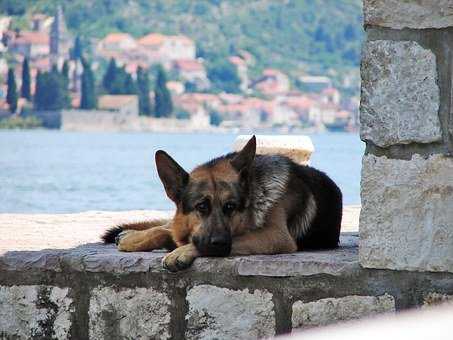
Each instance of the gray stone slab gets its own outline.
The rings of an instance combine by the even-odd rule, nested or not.
[[[422,0],[412,1],[390,0],[364,0],[363,4],[364,10],[364,20],[366,25],[372,25],[397,29],[408,28],[422,29],[425,28],[441,28],[453,26],[453,2],[450,0]]]
[[[214,258],[198,258],[187,271],[203,273],[218,273],[247,276],[255,275],[264,276],[302,276],[322,274],[335,275],[345,275],[350,274],[359,269],[358,260],[358,238],[355,233],[341,236],[341,247],[335,250],[321,251],[308,251],[291,254],[246,256],[242,257]],[[0,257],[0,270],[14,271],[37,270],[46,270],[58,272],[69,270],[83,272],[115,273],[121,274],[147,272],[160,273],[165,272],[161,263],[166,251],[140,252],[131,253],[118,251],[114,245],[106,245],[99,243],[94,243],[63,250],[21,251],[7,252]]]
[[[340,298],[328,298],[306,303],[302,301],[296,301],[292,307],[292,325],[293,329],[303,329],[332,324],[342,321],[357,319],[368,317],[383,313],[395,312],[395,299],[391,296],[386,294],[381,296],[348,296]]]
[[[200,285],[194,287],[187,292],[187,299],[189,310],[186,316],[187,324],[186,339],[258,339],[266,337],[271,337],[275,335],[275,318],[274,305],[272,301],[272,294],[264,290],[258,290],[250,291],[246,289],[242,290],[232,290],[209,285]]]
[[[29,339],[33,338],[46,339],[69,339],[70,335],[71,319],[71,314],[73,310],[72,300],[68,296],[69,289],[56,287],[31,285],[32,286],[0,286],[0,339]]]
[[[351,275],[361,269],[357,260],[357,248],[358,236],[341,236],[341,247],[335,250],[317,251],[309,251],[293,254],[287,254],[268,256],[255,256],[245,257],[240,260],[237,267],[238,274],[244,276],[266,276],[277,277],[300,276],[306,276],[324,274],[337,276],[344,275]]]
[[[151,288],[115,289],[111,287],[98,287],[92,291],[88,315],[89,315],[89,334],[91,340],[116,339],[170,339],[170,324],[171,318],[169,309],[171,304],[169,297],[163,292],[157,291]]]
[[[360,109],[361,135],[362,140],[369,140],[381,147],[387,147],[394,144],[425,143],[440,141],[442,137],[440,123],[438,115],[440,95],[437,80],[436,57],[430,50],[425,49],[415,42],[411,41],[391,41],[377,40],[366,42],[363,49],[361,70],[362,76],[362,92]]]
[[[382,268],[418,271],[440,271],[453,272],[453,159],[438,154],[425,159],[415,154],[411,160],[398,160],[367,155],[363,157],[362,180],[362,210],[360,220],[360,237],[359,256],[361,265],[370,268]]]

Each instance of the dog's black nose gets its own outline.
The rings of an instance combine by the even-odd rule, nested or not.
[[[222,235],[212,235],[210,239],[210,246],[215,247],[223,247],[228,246],[230,242],[230,238]]]

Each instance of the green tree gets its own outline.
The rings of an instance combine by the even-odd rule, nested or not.
[[[76,61],[82,58],[83,56],[83,46],[79,35],[75,39],[73,48],[71,49],[70,54],[71,59]]]
[[[141,115],[150,116],[152,113],[151,105],[149,97],[149,76],[147,71],[140,67],[138,67],[137,72],[137,88],[139,103],[139,111]]]
[[[17,109],[18,98],[16,81],[15,80],[15,76],[13,68],[9,68],[8,70],[7,85],[7,95],[6,100],[9,106],[10,111],[11,113],[15,113]]]
[[[224,91],[228,93],[236,93],[240,92],[240,87],[241,81],[238,74],[235,66],[226,60],[219,60],[212,64],[208,68],[208,77],[211,82],[214,89],[217,90]]]
[[[38,72],[36,80],[36,88],[34,102],[35,109],[40,110],[60,110],[68,106],[69,99],[66,87],[66,83],[62,75],[58,72],[53,71],[42,73]]]
[[[155,97],[154,115],[157,117],[169,117],[173,110],[173,105],[171,95],[166,85],[167,80],[166,79],[166,75],[164,69],[160,66],[158,69],[154,93]]]
[[[28,59],[28,58],[24,58],[24,59],[22,67],[22,77],[21,92],[21,96],[27,100],[31,100],[31,92],[30,71]]]
[[[95,84],[95,80],[93,72],[89,63],[84,59],[82,59],[83,70],[81,84],[81,98],[80,109],[92,109],[96,108],[97,102]]]
[[[103,88],[109,93],[111,93],[111,89],[116,77],[117,69],[116,62],[114,58],[111,58],[108,66],[106,72],[103,77],[102,84]]]
[[[69,84],[69,65],[67,61],[65,60],[62,66],[61,75],[61,76],[63,80],[63,90],[65,98],[65,107],[70,107],[70,103]]]
[[[124,73],[122,76],[123,80],[124,78],[124,83],[122,87],[122,91],[119,92],[122,94],[137,94],[137,88],[132,76],[123,69]]]
[[[69,65],[67,61],[68,60],[65,60],[62,67],[61,73],[65,80],[69,83]]]

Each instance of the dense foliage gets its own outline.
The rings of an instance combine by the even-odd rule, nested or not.
[[[102,83],[104,90],[109,94],[137,94],[137,89],[134,81],[129,73],[125,71],[124,67],[118,67],[116,63],[115,59],[111,58],[109,65],[103,78]]]
[[[5,0],[0,3],[0,12],[23,17],[30,12],[42,11],[51,15],[59,3],[63,5],[67,23],[71,31],[86,38],[93,37],[101,38],[110,32],[121,31],[128,32],[137,37],[150,32],[160,32],[170,34],[186,34],[197,42],[198,55],[212,62],[243,50],[247,51],[253,55],[256,61],[253,71],[258,72],[265,67],[274,67],[279,68],[295,76],[303,69],[311,72],[324,71],[328,68],[341,69],[359,65],[361,40],[363,36],[362,25],[361,0],[252,0],[248,1],[236,0],[201,0],[197,1],[177,0],[157,0],[153,1],[133,0],[113,0],[109,1],[89,0]]]
[[[241,81],[238,75],[236,67],[225,59],[223,60],[219,60],[209,65],[208,66],[207,74],[210,81],[214,90],[222,91],[229,93],[239,93]]]
[[[54,66],[51,71],[42,73],[38,72],[36,79],[36,88],[34,100],[34,107],[38,110],[60,110],[70,106],[70,99],[68,89],[68,83],[63,74],[59,72]]]

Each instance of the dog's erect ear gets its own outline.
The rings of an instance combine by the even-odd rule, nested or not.
[[[172,158],[165,152],[160,150],[155,153],[155,158],[158,174],[163,184],[168,197],[177,204],[180,200],[180,195],[182,191],[187,184],[189,180],[189,174]]]
[[[255,158],[256,150],[256,138],[254,135],[247,143],[242,150],[238,152],[236,156],[231,160],[231,163],[236,170],[239,171],[250,168]]]

